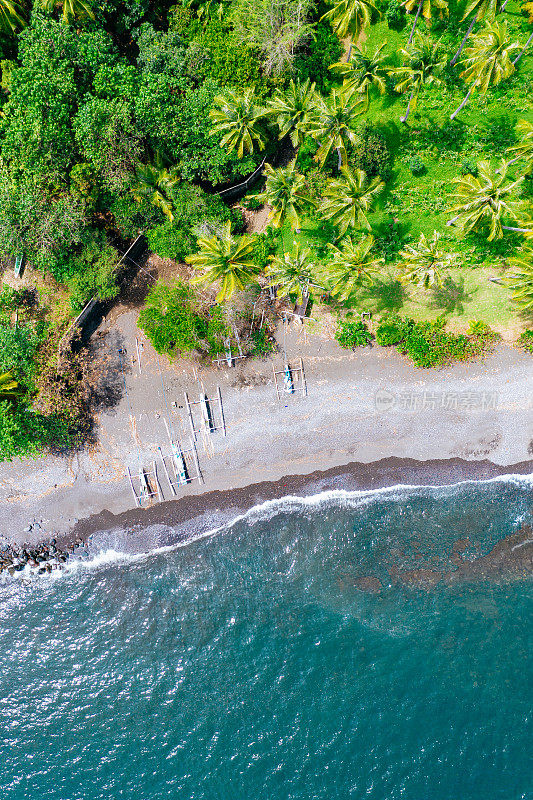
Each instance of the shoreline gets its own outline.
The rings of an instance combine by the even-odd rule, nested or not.
[[[370,491],[401,486],[446,486],[466,482],[486,481],[501,477],[516,475],[525,476],[533,474],[533,460],[507,466],[499,465],[489,461],[467,461],[463,459],[450,459],[421,461],[391,457],[368,463],[355,462],[307,474],[287,475],[276,481],[266,481],[245,486],[180,497],[145,509],[133,509],[115,514],[105,510],[79,522],[62,541],[64,545],[71,545],[77,540],[87,544],[97,534],[104,532],[109,536],[119,535],[128,552],[134,553],[177,544],[205,534],[229,524],[252,509],[270,501],[280,501],[288,497],[304,498],[331,491]]]

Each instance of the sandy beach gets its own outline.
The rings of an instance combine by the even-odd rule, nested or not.
[[[287,357],[294,367],[302,357],[309,393],[277,396],[272,371],[283,367],[282,352],[264,361],[237,361],[234,367],[199,368],[184,360],[172,364],[159,357],[136,326],[137,310],[124,308],[100,328],[96,345],[106,352],[119,397],[115,406],[99,414],[96,446],[69,457],[50,456],[36,461],[20,460],[2,465],[0,488],[0,538],[14,543],[33,542],[55,536],[84,535],[103,527],[137,528],[156,521],[187,528],[186,522],[203,518],[202,526],[227,521],[233,514],[265,500],[290,494],[307,494],[334,488],[372,488],[400,483],[451,483],[470,478],[483,480],[503,473],[533,473],[533,420],[531,394],[532,357],[503,342],[483,360],[436,370],[418,370],[395,351],[374,346],[353,352],[341,349],[326,329],[291,322],[285,334]],[[202,390],[214,399],[220,386],[227,433],[199,434],[197,451],[204,482],[181,487],[174,498],[162,467],[161,455],[171,456],[165,421],[185,448],[192,436],[183,393],[196,402]],[[156,460],[163,501],[147,509],[137,509],[125,469],[136,476],[140,465],[148,467]],[[282,325],[276,339],[283,346]]]

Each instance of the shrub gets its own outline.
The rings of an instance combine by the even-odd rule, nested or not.
[[[325,22],[318,22],[314,28],[314,36],[306,42],[294,59],[294,72],[303,82],[308,78],[317,85],[319,91],[327,93],[332,83],[329,68],[333,63],[337,62],[341,59],[343,50],[341,43],[333,31],[331,25]]]
[[[165,222],[150,229],[146,232],[146,236],[150,250],[162,257],[180,261],[195,250],[196,243],[196,239],[192,233],[186,231],[167,220]]]
[[[520,337],[520,342],[522,347],[529,353],[533,353],[533,329],[528,329],[523,332]]]
[[[117,296],[119,289],[116,280],[116,268],[118,257],[115,249],[105,242],[105,237],[101,235],[93,238],[82,250],[79,256],[73,257],[74,273],[69,282],[71,307],[75,313],[81,311],[88,301],[95,297],[102,300],[109,300]]]
[[[175,285],[171,286],[159,282],[148,294],[145,305],[140,313],[138,325],[147,335],[157,352],[173,357],[180,353],[188,353],[194,350],[202,350],[207,332],[207,323],[197,311],[197,301],[196,294],[191,286],[179,280]]]
[[[444,332],[445,320],[442,316],[435,321],[417,322],[408,318],[392,317],[383,321],[378,327],[376,334],[377,342],[385,346],[395,344],[400,352],[410,357],[416,366],[425,368],[442,366],[453,361],[463,361],[477,356],[486,350],[495,337],[494,333],[488,328],[482,331],[478,328],[479,332],[469,336]]]
[[[478,170],[476,162],[467,159],[462,162],[460,172],[461,170],[461,175],[471,174],[473,177],[477,177],[478,174]]]
[[[280,235],[280,231],[275,229],[270,225],[265,232],[256,235],[256,245],[254,249],[253,258],[253,263],[263,271],[268,264],[271,256],[275,254],[277,247],[277,241]]]
[[[413,175],[419,176],[425,173],[426,169],[425,165],[418,155],[416,154],[408,159],[407,165]]]
[[[384,346],[390,346],[399,343],[403,336],[402,329],[402,320],[399,318],[390,318],[380,323],[376,330],[376,340],[379,345]]]
[[[260,329],[257,329],[252,332],[250,338],[250,345],[249,356],[256,358],[263,358],[270,354],[276,350],[276,343],[269,331],[265,326]]]
[[[353,149],[352,158],[354,165],[360,169],[364,170],[369,177],[379,175],[382,179],[386,181],[390,178],[391,160],[391,155],[386,141],[382,135],[370,126],[366,125],[362,131],[360,141]]]
[[[498,334],[491,329],[486,323],[478,320],[470,320],[469,323],[468,336],[476,336],[488,341],[493,341],[498,338]]]
[[[246,196],[243,201],[243,205],[247,210],[254,211],[258,210],[263,207],[264,203],[260,200],[254,195]]]
[[[385,12],[385,16],[389,28],[396,30],[401,30],[405,24],[405,11],[402,4],[396,0],[390,0],[390,1]]]
[[[314,157],[317,151],[319,146],[313,138],[309,136],[306,136],[298,150],[296,163],[299,171],[303,174],[305,174],[311,170],[316,169],[317,165]]]
[[[360,320],[345,319],[341,323],[335,335],[336,340],[338,341],[341,347],[353,349],[358,346],[365,346],[372,341],[372,335],[368,330],[364,322]]]
[[[35,362],[35,356],[42,337],[31,325],[12,327],[8,324],[0,324],[0,374],[6,372],[12,372],[16,380],[30,391],[33,391],[33,381],[36,369]]]

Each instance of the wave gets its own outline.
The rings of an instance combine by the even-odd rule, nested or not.
[[[514,484],[521,488],[525,486],[533,488],[533,475],[507,474],[483,480],[469,479],[451,484],[435,485],[401,484],[373,489],[357,490],[333,489],[306,496],[288,495],[260,503],[218,526],[197,532],[178,542],[134,552],[128,552],[116,546],[105,545],[99,547],[92,538],[89,543],[90,549],[87,557],[71,557],[64,565],[63,569],[44,575],[29,574],[26,569],[15,575],[20,579],[57,580],[80,572],[95,570],[112,565],[119,565],[138,562],[154,556],[176,551],[202,540],[228,532],[239,523],[246,522],[251,525],[261,522],[269,521],[279,514],[331,508],[335,506],[343,508],[359,508],[364,504],[385,500],[396,502],[423,493],[445,499],[460,488],[468,486],[477,487],[501,483]],[[113,534],[115,530],[98,532],[97,537]],[[524,520],[516,519],[517,524]],[[125,537],[129,533],[124,531]]]

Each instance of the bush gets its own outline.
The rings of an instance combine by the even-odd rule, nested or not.
[[[319,146],[313,138],[309,136],[306,136],[298,150],[296,164],[299,171],[303,174],[305,174],[311,170],[316,169],[317,165],[314,157],[317,151]]]
[[[389,28],[396,30],[401,30],[405,24],[405,11],[402,4],[396,0],[390,0],[390,1],[385,12],[385,17]]]
[[[494,339],[494,334],[491,330],[480,332],[470,336],[448,333],[444,331],[445,319],[441,317],[434,321],[418,322],[408,318],[393,317],[381,323],[376,332],[377,342],[385,345],[396,344],[400,352],[411,358],[415,366],[427,368],[441,366],[454,361],[464,361],[475,357],[483,353]]]
[[[521,334],[520,339],[521,346],[529,353],[533,353],[533,329],[528,329]]]
[[[399,318],[390,318],[380,323],[376,330],[376,340],[378,344],[384,347],[394,345],[399,343],[403,337],[402,320]]]
[[[308,40],[294,59],[294,72],[303,82],[308,78],[317,85],[317,89],[324,93],[328,92],[332,82],[329,67],[341,59],[343,51],[341,43],[329,23],[319,21],[314,28],[314,36]]]
[[[464,160],[461,165],[461,175],[469,174],[476,178],[478,174],[478,170],[476,162],[468,160]]]
[[[419,176],[425,173],[426,169],[425,165],[418,155],[414,154],[411,158],[409,158],[407,163],[408,167],[413,175]]]
[[[382,135],[370,126],[366,125],[363,129],[361,133],[360,143],[354,147],[351,159],[356,167],[365,171],[368,176],[371,177],[378,175],[386,181],[390,178],[391,162],[391,155],[386,141]]]
[[[469,323],[468,336],[476,336],[488,341],[494,341],[498,338],[498,334],[491,329],[486,323],[478,320],[470,320]]]
[[[352,349],[359,346],[365,346],[372,341],[372,335],[368,330],[364,322],[360,320],[345,319],[341,323],[335,335],[335,337],[341,347]]]
[[[264,203],[260,200],[254,195],[246,196],[243,201],[243,205],[247,210],[254,211],[258,210],[263,207]]]
[[[114,299],[120,291],[116,281],[116,267],[118,260],[117,252],[105,240],[105,236],[101,235],[93,238],[82,250],[79,256],[73,257],[74,273],[69,282],[69,286],[71,293],[70,300],[73,311],[79,313],[83,308],[93,297],[103,300]]]
[[[252,332],[250,338],[250,346],[249,355],[254,358],[263,358],[272,353],[276,350],[276,343],[269,331],[265,326],[260,329],[257,329]]]
[[[38,332],[30,325],[12,327],[8,324],[0,324],[0,374],[6,372],[12,372],[16,380],[30,391],[33,391],[33,381],[36,369],[35,364],[35,357],[41,338]]]
[[[209,310],[203,310],[199,305],[197,294],[189,284],[179,280],[173,285],[157,284],[148,294],[145,305],[139,316],[139,326],[147,335],[157,352],[172,357],[193,352],[203,355],[207,354],[216,355],[224,351],[224,341],[229,335],[229,330],[224,318],[222,307],[215,306]]]
[[[267,266],[271,256],[275,254],[277,247],[277,241],[280,235],[280,231],[269,226],[265,232],[256,235],[256,244],[253,255],[253,263],[263,271]]]
[[[183,261],[185,257],[194,251],[196,246],[196,239],[192,233],[186,231],[167,220],[165,222],[152,228],[146,232],[146,236],[150,250],[156,253],[163,258],[168,258],[178,261]]]

